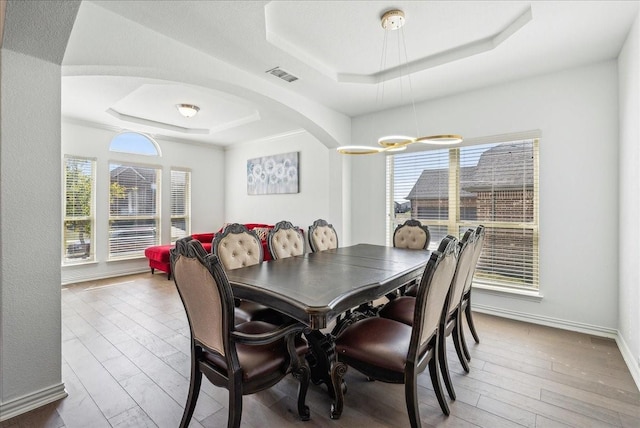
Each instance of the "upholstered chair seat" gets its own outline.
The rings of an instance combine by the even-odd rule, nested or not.
[[[282,377],[282,374],[286,372],[289,362],[285,342],[281,340],[276,342],[260,345],[249,345],[240,343],[236,344],[236,349],[240,366],[242,366],[243,382],[248,383],[253,382],[257,379],[263,379],[271,377]],[[267,333],[271,332],[277,328],[275,325],[260,321],[253,321],[237,325],[235,328],[236,331],[252,335]],[[203,357],[221,369],[226,371],[228,369],[225,357],[216,352],[207,352]],[[307,342],[299,337],[295,337],[295,344],[296,352],[299,357],[303,357],[308,352],[308,347]]]
[[[413,318],[415,306],[415,297],[404,295],[406,296],[401,296],[393,300],[381,308],[378,315],[381,317],[392,319],[410,326],[413,325]],[[417,292],[417,287],[414,288]]]

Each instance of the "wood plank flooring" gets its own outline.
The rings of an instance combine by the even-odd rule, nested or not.
[[[189,385],[189,332],[185,314],[173,282],[164,275],[147,273],[108,280],[65,286],[62,292],[63,324],[63,376],[68,398],[1,423],[0,428],[39,427],[178,427]],[[420,376],[418,393],[423,427],[613,427],[640,428],[640,394],[613,340],[479,314],[475,314],[476,325],[482,341],[476,346],[467,331],[472,358],[470,374],[464,373],[449,341],[449,364],[458,399],[450,403],[452,416],[444,417],[434,396],[428,373]],[[344,412],[340,420],[329,419],[330,400],[323,386],[310,385],[307,402],[311,410],[311,421],[302,422],[297,419],[296,400],[297,382],[290,377],[269,390],[244,398],[242,426],[252,428],[275,427],[402,427],[410,425],[405,408],[403,386],[370,382],[350,367],[345,379],[348,385]],[[227,391],[212,386],[205,378],[191,427],[224,427],[227,420]]]

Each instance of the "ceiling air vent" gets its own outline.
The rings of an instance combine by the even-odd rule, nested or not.
[[[266,71],[266,72],[275,76],[290,83],[293,82],[298,79],[297,77],[277,67],[271,69]]]

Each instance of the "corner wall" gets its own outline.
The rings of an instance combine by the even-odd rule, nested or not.
[[[620,255],[619,266],[619,306],[618,327],[620,336],[618,343],[637,384],[640,389],[640,308],[640,242],[640,113],[640,13],[639,13],[618,59],[620,126],[620,142],[619,175],[620,186],[619,217],[620,224],[619,237],[619,251]]]
[[[44,404],[66,396],[61,376],[61,330],[60,249],[61,236],[60,143],[60,118],[61,102],[60,87],[61,67],[56,64],[2,48],[0,66],[1,94],[0,109],[0,294],[0,420],[4,420]]]

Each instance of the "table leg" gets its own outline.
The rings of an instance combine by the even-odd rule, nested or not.
[[[329,395],[333,398],[334,394],[334,390],[331,378],[331,361],[335,359],[335,350],[333,341],[333,337],[329,334],[324,334],[317,330],[313,330],[305,333],[311,352],[306,356],[311,370],[311,381],[317,385],[324,383],[327,387]]]

